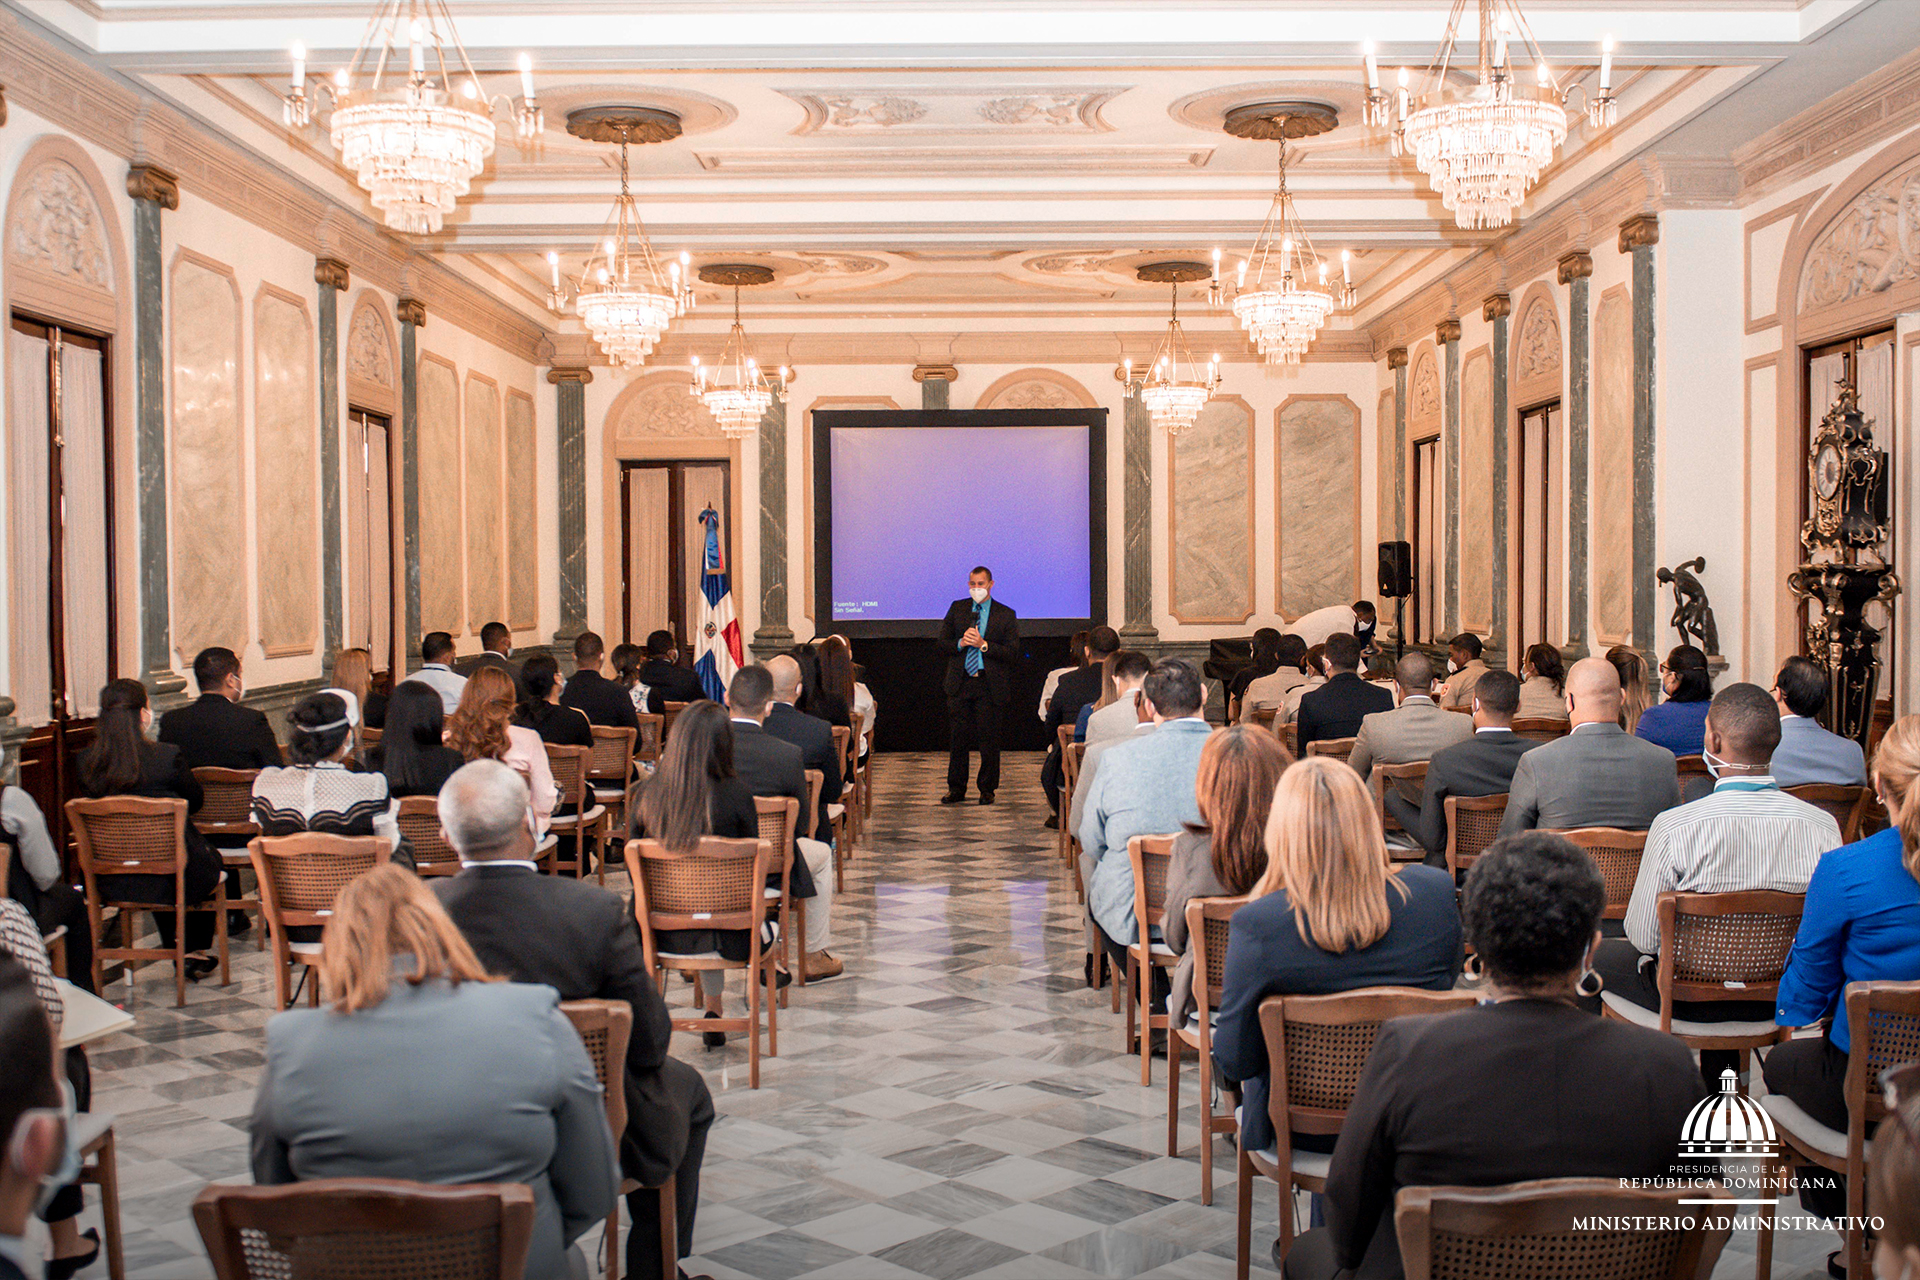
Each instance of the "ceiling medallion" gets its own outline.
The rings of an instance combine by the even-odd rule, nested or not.
[[[692,359],[691,393],[699,398],[727,437],[741,438],[753,435],[778,394],[783,394],[793,377],[789,368],[781,365],[775,377],[768,377],[749,354],[740,317],[739,289],[763,286],[775,280],[773,269],[757,264],[711,264],[700,267],[698,275],[703,282],[733,287],[734,320],[717,364],[704,366],[696,355]]]
[[[1148,410],[1153,424],[1174,436],[1193,426],[1201,409],[1211,399],[1219,384],[1219,355],[1203,365],[1193,357],[1177,314],[1179,285],[1209,278],[1215,270],[1204,262],[1174,261],[1142,265],[1137,272],[1138,278],[1149,283],[1165,283],[1170,286],[1171,304],[1169,327],[1151,363],[1136,381],[1131,358],[1124,362],[1122,377],[1129,394],[1136,395]]]
[[[530,58],[522,53],[518,61],[522,94],[516,107],[510,97],[486,98],[443,0],[385,0],[373,16],[352,61],[321,82],[332,103],[330,141],[393,231],[416,235],[437,233],[495,147],[494,106],[507,103],[521,141],[531,141],[544,125],[533,87]],[[283,98],[283,118],[288,128],[303,129],[310,123],[312,107],[306,85],[307,48],[295,43],[290,88]],[[398,78],[400,42],[405,39],[406,79]]]
[[[1613,41],[1603,40],[1598,94],[1576,85],[1561,89],[1515,0],[1471,0],[1477,12],[1478,84],[1464,92],[1448,85],[1447,75],[1459,50],[1460,24],[1471,1],[1454,0],[1445,35],[1420,95],[1410,95],[1408,69],[1400,68],[1397,91],[1391,98],[1380,87],[1376,55],[1371,40],[1363,48],[1368,89],[1366,120],[1374,127],[1392,126],[1392,155],[1410,152],[1462,229],[1504,227],[1568,135],[1568,102],[1575,87],[1587,95],[1587,119],[1594,130],[1610,127],[1617,117],[1617,101],[1611,87]],[[1509,61],[1509,40],[1515,36],[1534,63],[1533,84],[1519,84]]]

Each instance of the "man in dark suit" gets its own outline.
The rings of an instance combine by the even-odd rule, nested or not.
[[[1427,852],[1426,861],[1429,866],[1444,867],[1447,836],[1445,801],[1448,796],[1481,797],[1507,793],[1522,754],[1539,744],[1512,733],[1511,725],[1518,706],[1520,683],[1513,673],[1492,669],[1478,680],[1473,691],[1473,737],[1434,753],[1429,763],[1422,800],[1417,808],[1395,790],[1389,789],[1384,798],[1387,809]]]
[[[510,661],[511,647],[511,631],[497,620],[484,625],[481,631],[482,653],[464,665],[461,674],[469,677],[481,667],[490,666],[500,669],[514,681],[517,702],[527,702],[529,698],[520,665]]]
[[[1049,806],[1056,814],[1046,824],[1049,829],[1057,827],[1060,790],[1064,780],[1063,764],[1058,743],[1058,728],[1076,724],[1081,710],[1101,697],[1104,662],[1121,647],[1118,635],[1113,628],[1103,625],[1092,628],[1088,633],[1086,647],[1087,665],[1070,670],[1060,677],[1048,706],[1045,721],[1049,747],[1041,778]]]
[[[956,804],[965,799],[970,752],[977,746],[980,755],[979,804],[992,804],[998,784],[1001,726],[1010,697],[1010,675],[1021,654],[1015,611],[991,598],[993,579],[989,569],[978,565],[969,573],[969,598],[953,601],[941,625],[938,644],[949,657],[944,683],[950,714],[950,756],[947,793],[941,803]]]
[[[593,725],[618,728],[638,728],[637,715],[630,696],[625,688],[601,675],[600,670],[604,660],[604,643],[597,633],[586,631],[577,636],[574,646],[577,669],[567,682],[560,699],[561,705],[581,711]]]
[[[823,785],[812,834],[816,840],[829,841],[831,837],[830,805],[840,803],[844,782],[840,753],[833,739],[833,726],[825,720],[800,711],[795,706],[802,687],[801,669],[795,659],[784,654],[773,657],[765,665],[773,685],[772,700],[762,725],[767,734],[798,747],[801,751],[804,769],[822,771]]]
[[[627,1246],[628,1275],[661,1278],[658,1195],[652,1190],[673,1175],[677,1200],[677,1241],[681,1258],[690,1255],[705,1144],[715,1113],[709,1090],[697,1070],[668,1056],[672,1024],[664,1000],[647,972],[634,918],[618,896],[587,882],[539,874],[532,861],[533,839],[525,817],[529,791],[515,771],[495,761],[481,759],[458,770],[439,793],[441,827],[463,862],[459,876],[434,880],[431,886],[490,974],[553,987],[563,999],[624,1000],[634,1012],[624,1075],[629,1124],[619,1140],[622,1171],[644,1188],[627,1197],[633,1225]]]
[[[1565,693],[1571,708],[1569,734],[1526,753],[1516,768],[1499,834],[1503,838],[1531,829],[1563,830],[1591,825],[1645,831],[1660,813],[1681,804],[1673,754],[1653,743],[1626,733],[1618,722],[1623,696],[1618,676],[1605,658],[1584,658],[1567,672]]]
[[[1356,672],[1361,658],[1359,641],[1351,633],[1335,632],[1324,643],[1323,656],[1329,675],[1326,683],[1302,696],[1297,719],[1298,746],[1303,756],[1311,742],[1356,737],[1366,715],[1395,709],[1392,692],[1361,679]]]
[[[159,740],[177,746],[187,768],[255,769],[280,766],[284,761],[265,714],[238,704],[243,692],[241,660],[227,648],[210,648],[199,652],[192,665],[199,696],[195,702],[166,712],[160,720]]]
[[[698,677],[691,669],[679,664],[677,646],[672,632],[663,629],[652,632],[646,641],[647,659],[638,672],[638,681],[648,688],[648,709],[651,714],[664,714],[666,702],[693,702],[707,697]]]

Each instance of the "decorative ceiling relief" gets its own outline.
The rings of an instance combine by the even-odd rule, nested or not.
[[[837,89],[778,89],[779,93],[799,104],[808,116],[793,134],[864,134],[868,135],[1018,133],[1062,134],[1108,132],[1113,129],[1100,117],[1101,108],[1128,86],[1019,86],[981,87],[931,84],[893,87],[864,93]]]
[[[1869,294],[1885,292],[1894,286],[1920,279],[1920,166],[1912,166],[1887,178],[1862,192],[1821,234],[1807,260],[1801,280],[1800,303],[1802,310],[1832,306]]]
[[[1097,275],[1106,270],[1114,255],[1099,253],[1083,253],[1046,256],[1033,259],[1026,264],[1029,270],[1047,275]]]
[[[881,260],[850,255],[822,255],[800,259],[808,270],[817,274],[832,275],[859,275],[881,270],[887,265]]]
[[[1081,99],[1075,94],[1052,94],[1002,97],[980,104],[977,111],[980,117],[996,125],[1011,126],[1034,124],[1067,127],[1079,122],[1078,110]]]
[[[14,212],[7,243],[8,255],[18,262],[31,265],[60,278],[95,290],[112,291],[111,269],[98,208],[83,178],[64,162],[54,161],[40,165],[14,190]]]

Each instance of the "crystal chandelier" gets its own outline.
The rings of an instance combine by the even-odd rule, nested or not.
[[[588,259],[575,288],[574,309],[615,368],[633,368],[642,365],[672,321],[694,305],[689,254],[682,252],[677,262],[663,262],[649,240],[630,189],[629,148],[635,133],[650,123],[648,116],[602,113],[585,124],[570,116],[569,129],[580,136],[617,139],[620,150],[620,192],[602,240]],[[567,306],[557,253],[547,254],[552,278],[548,304],[557,314]],[[673,120],[671,134],[659,133],[661,137],[678,135],[678,119]]]
[[[1141,280],[1171,285],[1170,325],[1151,363],[1136,382],[1131,358],[1124,362],[1122,378],[1130,393],[1136,395],[1148,410],[1153,424],[1164,429],[1172,437],[1193,426],[1201,409],[1211,399],[1219,383],[1219,355],[1203,365],[1193,357],[1177,314],[1179,284],[1207,278],[1211,272],[1205,264],[1190,262],[1173,262],[1144,265],[1137,273]]]
[[[717,364],[704,366],[696,355],[692,359],[691,393],[699,398],[728,438],[741,438],[754,435],[777,394],[783,394],[791,380],[791,371],[783,364],[775,377],[768,377],[749,353],[740,317],[739,290],[744,285],[765,285],[774,279],[771,269],[753,264],[715,264],[701,268],[700,277],[705,282],[733,286],[734,320]]]
[[[518,61],[522,94],[516,107],[508,97],[487,98],[456,31],[444,0],[383,0],[351,61],[322,83],[332,103],[330,138],[343,163],[352,169],[391,229],[417,235],[437,233],[495,147],[493,109],[506,101],[522,143],[539,136],[544,120],[533,90],[530,59],[523,53]],[[283,118],[288,128],[306,128],[311,119],[304,44],[295,43],[290,87],[283,99]],[[398,54],[404,40],[407,62],[405,80],[399,78]]]
[[[1268,363],[1298,364],[1333,309],[1351,307],[1356,296],[1351,280],[1351,252],[1341,251],[1341,284],[1330,284],[1328,263],[1316,254],[1291,198],[1286,181],[1286,134],[1283,120],[1279,137],[1278,183],[1274,199],[1251,254],[1238,266],[1233,312]],[[1215,251],[1214,281],[1217,291],[1219,252]],[[1255,267],[1252,287],[1248,286],[1248,266]]]
[[[1597,131],[1614,123],[1618,107],[1611,85],[1613,41],[1603,41],[1598,93],[1587,93],[1583,86],[1561,88],[1515,0],[1471,0],[1477,9],[1478,81],[1474,88],[1460,91],[1448,84],[1448,73],[1458,52],[1459,29],[1470,0],[1455,0],[1442,44],[1421,95],[1410,95],[1408,73],[1403,67],[1392,99],[1380,87],[1375,47],[1369,42],[1363,50],[1369,92],[1366,100],[1366,122],[1376,127],[1392,126],[1392,154],[1410,152],[1462,229],[1503,227],[1569,135],[1567,105],[1574,87],[1585,92],[1588,124]],[[1509,39],[1516,35],[1535,65],[1532,85],[1520,83],[1509,62]]]

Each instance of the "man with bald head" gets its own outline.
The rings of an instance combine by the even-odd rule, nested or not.
[[[1410,650],[1396,663],[1394,679],[1399,706],[1363,717],[1349,760],[1364,780],[1369,777],[1373,764],[1405,764],[1430,760],[1436,752],[1472,737],[1474,726],[1468,717],[1445,711],[1437,705],[1432,695],[1435,676],[1432,660],[1424,653]],[[1404,798],[1417,802],[1418,792]]]
[[[1536,828],[1558,830],[1595,825],[1643,831],[1658,814],[1680,803],[1674,755],[1655,744],[1626,734],[1618,722],[1624,694],[1615,668],[1603,658],[1587,658],[1573,664],[1564,686],[1571,728],[1567,736],[1525,752],[1516,768],[1500,836]]]
[[[843,781],[840,752],[835,747],[831,724],[825,720],[800,711],[796,707],[802,688],[801,670],[795,658],[782,654],[769,659],[766,666],[773,683],[773,697],[763,727],[769,735],[800,748],[805,769],[822,771],[824,779],[812,836],[825,843],[831,837],[830,806],[840,803]]]

